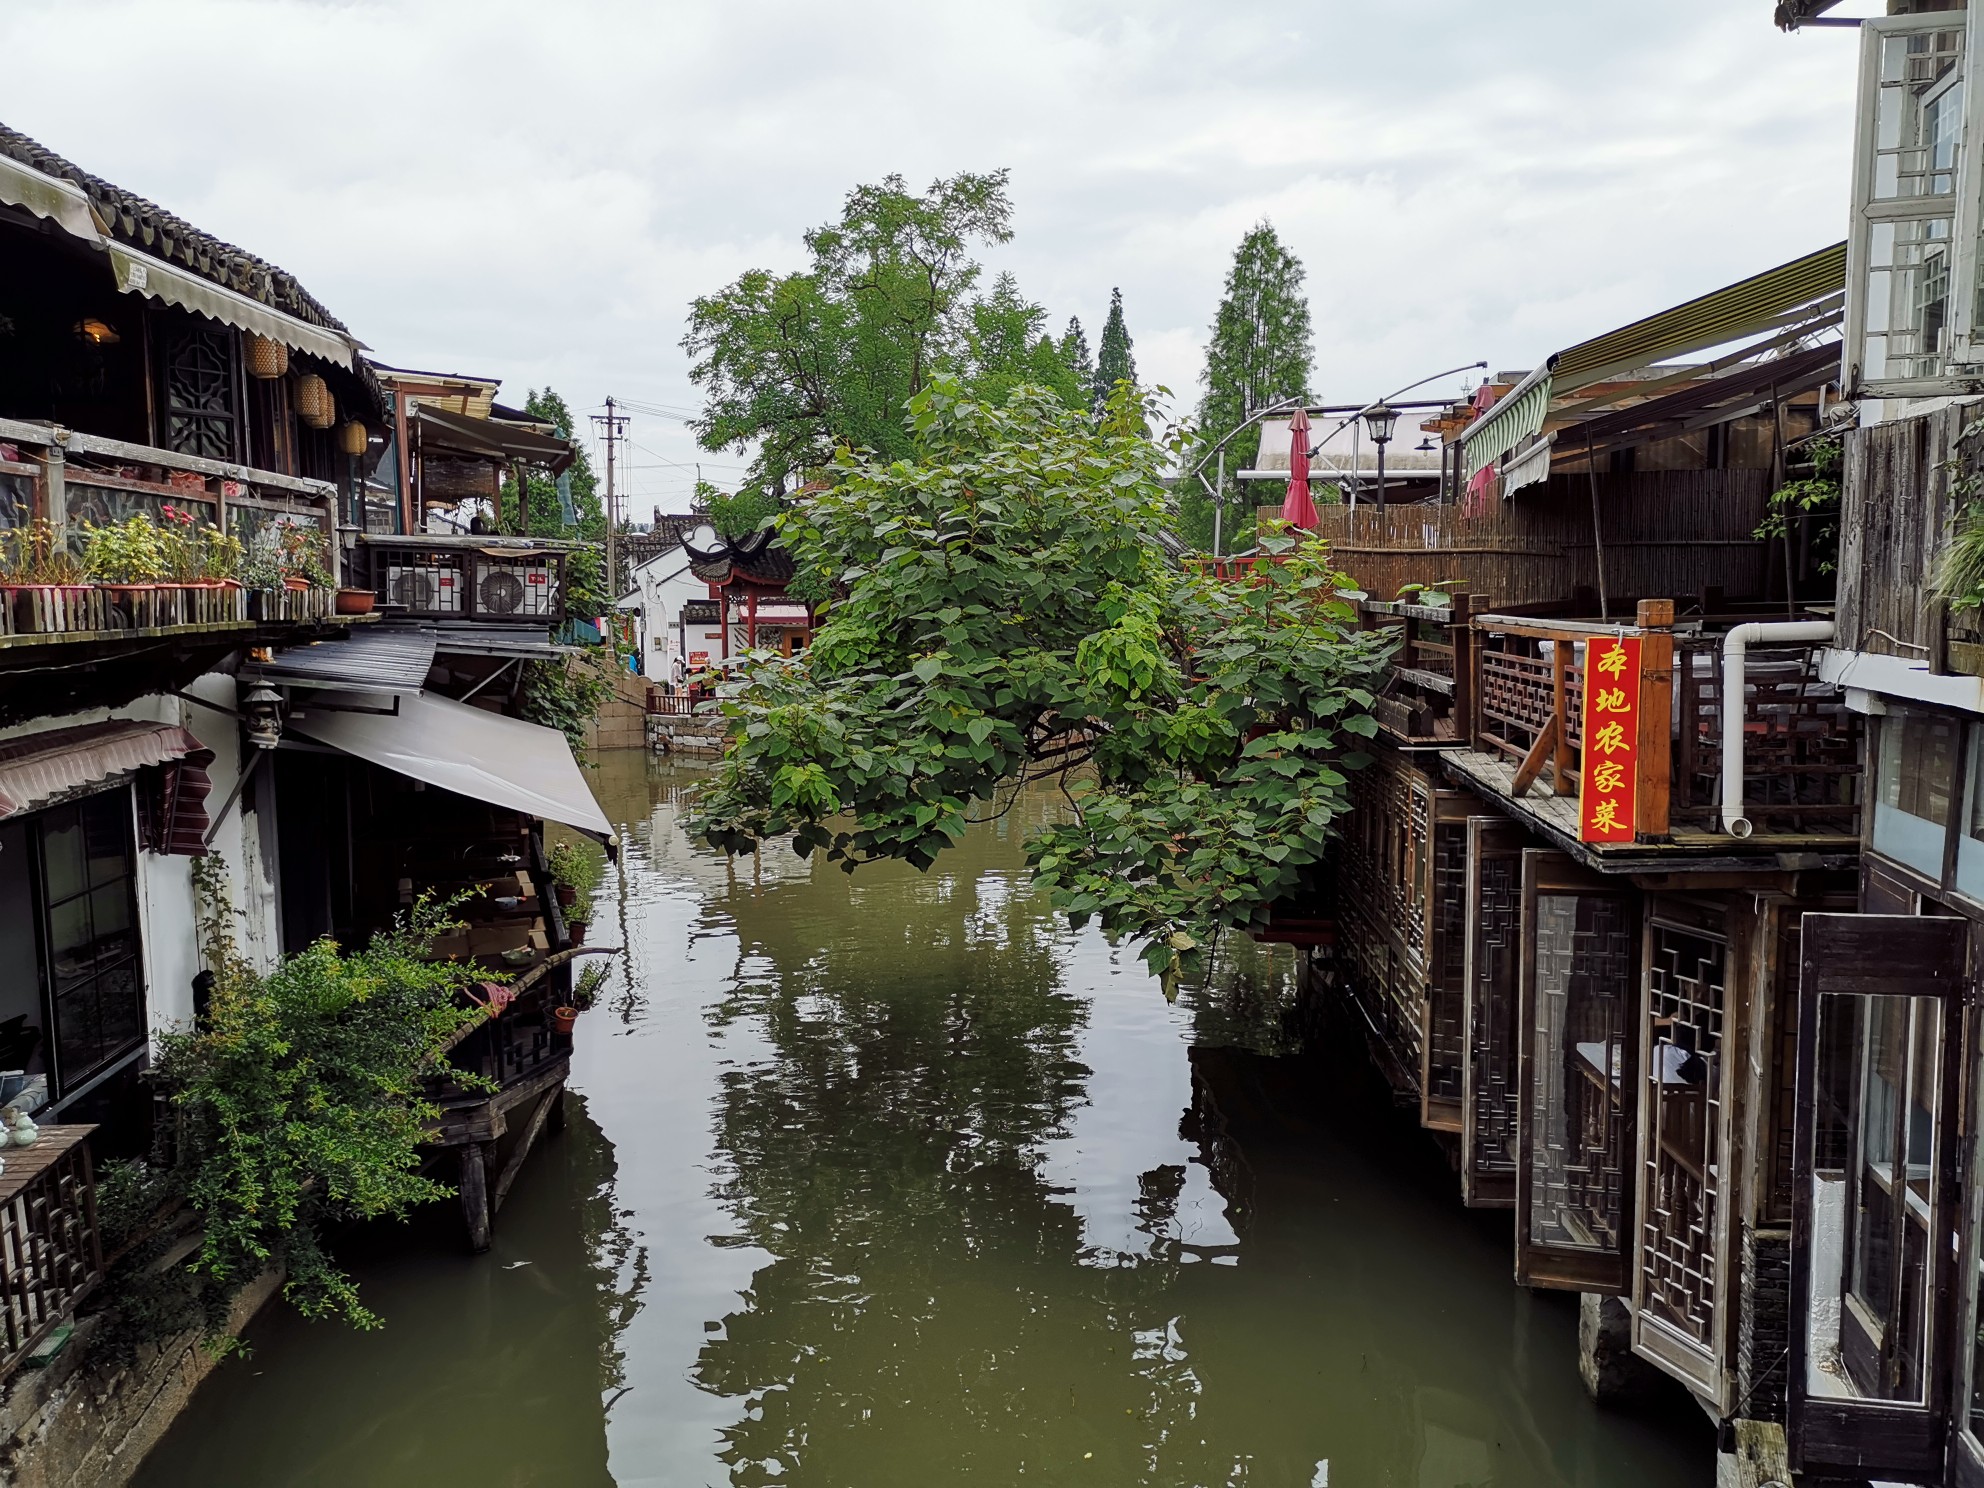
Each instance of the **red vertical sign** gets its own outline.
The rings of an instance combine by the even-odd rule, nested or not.
[[[1640,694],[1641,640],[1637,637],[1592,638],[1586,644],[1582,716],[1582,763],[1580,789],[1580,840],[1589,843],[1632,842],[1635,838],[1636,791]]]

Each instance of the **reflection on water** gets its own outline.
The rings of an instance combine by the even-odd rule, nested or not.
[[[601,798],[629,830],[616,916],[630,957],[582,1028],[567,1129],[534,1158],[500,1217],[492,1256],[465,1258],[451,1216],[353,1239],[353,1262],[387,1330],[361,1336],[272,1314],[254,1329],[255,1356],[225,1365],[140,1475],[143,1484],[797,1484],[836,1488],[945,1483],[1631,1488],[1705,1481],[1710,1447],[1698,1414],[1649,1423],[1603,1416],[1587,1405],[1575,1373],[1575,1307],[1513,1287],[1506,1220],[1460,1211],[1438,1155],[1383,1113],[1355,1064],[1310,1052],[1289,1019],[1290,954],[1242,946],[1224,958],[1216,987],[1167,1008],[1135,959],[1058,923],[1027,890],[1018,845],[1047,796],[974,834],[929,875],[880,868],[849,877],[776,851],[732,863],[691,848],[676,825],[681,776],[620,756],[601,771]]]

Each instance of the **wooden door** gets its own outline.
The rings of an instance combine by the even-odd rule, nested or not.
[[[1523,853],[1522,944],[1518,1023],[1519,1148],[1516,1185],[1516,1276],[1520,1284],[1617,1295],[1627,1290],[1633,1228],[1631,1175],[1636,1102],[1639,963],[1639,895],[1630,885],[1591,874],[1562,853],[1532,849]]]
[[[1957,1172],[1958,1059],[1967,958],[1967,922],[1948,918],[1808,913],[1803,919],[1794,1166],[1789,1425],[1792,1466],[1807,1474],[1940,1481],[1944,1468],[1950,1378]]]
[[[1523,829],[1501,817],[1475,817],[1468,820],[1466,995],[1467,1058],[1464,1068],[1461,1178],[1464,1203],[1471,1207],[1506,1208],[1514,1205],[1518,1145],[1517,1038],[1521,940],[1522,854],[1529,837]]]

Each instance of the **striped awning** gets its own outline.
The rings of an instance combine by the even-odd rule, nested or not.
[[[153,256],[111,242],[108,251],[119,291],[157,299],[234,327],[260,335],[345,368],[354,366],[353,342],[344,335],[307,322]]]
[[[1542,430],[1552,399],[1604,380],[1688,354],[1830,315],[1845,290],[1846,244],[1842,242],[1563,350],[1549,357],[1463,433],[1463,469],[1470,479]]]
[[[203,766],[214,757],[194,735],[180,726],[140,720],[114,720],[26,735],[0,744],[0,819],[63,799],[100,783],[119,779],[144,768],[184,760]]]
[[[1549,363],[1559,392],[1567,392],[1611,376],[1759,334],[1788,323],[1815,302],[1845,292],[1846,246],[1844,241],[1561,351]]]
[[[22,208],[36,216],[52,221],[67,232],[96,246],[107,243],[107,233],[93,209],[86,193],[72,182],[45,174],[7,156],[0,154],[0,203]]]
[[[1469,480],[1525,441],[1540,433],[1552,399],[1552,379],[1550,363],[1533,371],[1463,433],[1463,471]]]

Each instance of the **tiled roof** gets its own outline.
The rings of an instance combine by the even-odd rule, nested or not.
[[[349,330],[287,272],[196,227],[158,205],[91,174],[27,136],[0,123],[0,153],[46,175],[69,181],[84,191],[114,240],[186,268],[195,274],[308,323],[349,335]],[[383,402],[374,376],[360,360],[355,370],[376,398]]]

